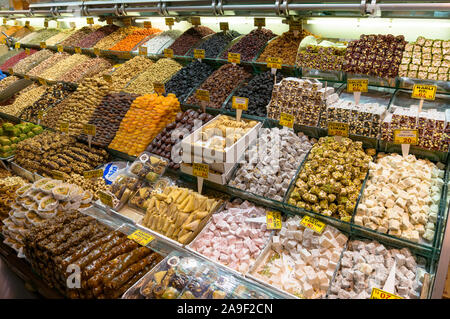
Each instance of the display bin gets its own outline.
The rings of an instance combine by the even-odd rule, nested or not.
[[[349,250],[349,243],[358,240],[369,243],[377,239],[370,239],[362,237],[355,235],[351,235],[348,240],[341,254],[341,257],[335,271],[329,286],[326,297],[328,298],[331,292],[331,289],[336,280],[336,276],[340,273],[341,267],[341,263],[344,253]],[[419,285],[419,277],[424,274],[428,273],[430,276],[430,262],[425,258],[416,254],[410,250],[411,254],[415,257],[417,265],[416,281]],[[387,244],[380,242],[387,249],[401,249],[405,247],[403,245]],[[419,294],[419,296],[423,294],[428,294],[428,288],[423,285]],[[380,287],[372,287],[375,288],[384,289],[381,285]],[[398,267],[396,272],[398,272]]]
[[[142,292],[145,286],[152,280],[157,280],[154,275],[158,272],[171,269],[185,278],[185,285],[179,287],[179,289],[172,298],[168,295],[165,297],[169,299],[184,299],[182,294],[187,291],[189,286],[203,287],[202,294],[193,297],[196,299],[237,299],[241,298],[274,299],[282,298],[286,297],[273,291],[269,291],[257,283],[249,281],[242,277],[228,272],[219,265],[211,263],[203,258],[191,254],[187,252],[174,251],[143,277],[124,294],[122,298],[127,299],[144,299]],[[222,292],[225,294],[212,294],[212,291]]]

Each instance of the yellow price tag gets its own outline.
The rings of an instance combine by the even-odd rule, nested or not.
[[[136,231],[129,235],[127,238],[133,240],[139,244],[143,246],[147,246],[150,242],[154,240],[154,237],[147,233],[140,230],[136,230]]]
[[[45,49],[46,47],[46,42],[40,42],[40,48]]]
[[[44,115],[44,111],[43,110],[39,110],[41,111],[38,111],[38,119],[41,120],[42,120]]]
[[[370,298],[371,299],[404,299],[401,297],[390,293],[377,288],[373,288],[372,291]]]
[[[191,24],[195,26],[197,26],[201,25],[201,22],[200,17],[191,17]]]
[[[197,59],[204,59],[205,57],[205,50],[201,49],[194,49],[194,57]]]
[[[220,29],[221,31],[225,31],[229,30],[229,23],[227,22],[220,22],[219,25],[220,25]]]
[[[60,125],[60,130],[63,134],[64,133],[68,134],[69,128],[69,123],[67,122],[62,122]]]
[[[95,136],[96,132],[96,126],[91,124],[84,124],[83,126],[83,130],[84,134],[91,136]]]
[[[294,115],[286,113],[281,113],[280,115],[280,119],[279,124],[286,127],[291,128],[293,128],[294,124]]]
[[[21,44],[18,42],[16,42],[14,46],[15,48],[16,49],[20,49]]]
[[[61,45],[57,45],[57,51],[61,53],[64,51],[64,47]]]
[[[239,97],[233,96],[232,99],[232,108],[235,109],[245,110],[245,112],[248,108],[248,98],[243,97]]]
[[[164,56],[167,58],[172,58],[174,57],[174,53],[172,49],[164,49]]]
[[[257,28],[264,27],[266,25],[265,22],[265,18],[256,18],[255,16],[254,21],[254,26],[259,27]]]
[[[417,129],[395,129],[394,132],[394,144],[406,144],[417,145],[418,141],[419,133]]]
[[[106,82],[111,83],[112,81],[112,76],[109,74],[103,74],[103,78]]]
[[[82,53],[82,51],[81,47],[75,47],[74,49],[75,53],[80,54]]]
[[[132,22],[132,18],[130,17],[126,17],[128,18],[124,18],[123,21],[123,22],[125,26],[131,26]]]
[[[30,55],[31,53],[30,49],[28,48],[26,48],[25,51],[27,55]]]
[[[3,25],[6,25],[7,23],[7,19],[5,18],[3,18]]]
[[[13,76],[14,72],[13,68],[9,68],[8,71],[11,76],[12,74]]]
[[[301,31],[302,29],[302,22],[301,20],[297,20],[295,21],[290,21],[289,23],[289,27],[290,31]]]
[[[322,222],[316,219],[309,216],[304,216],[301,221],[300,224],[306,227],[311,229],[315,232],[319,234],[321,234],[323,231],[326,225]]]
[[[112,17],[108,17],[106,18],[106,22],[108,25],[112,25],[113,24],[113,20]]]
[[[240,62],[241,55],[239,53],[235,53],[229,52],[228,55],[228,62],[233,63],[239,64]]]
[[[271,211],[267,211],[266,213],[266,217],[267,229],[270,230],[277,230],[282,228],[282,221],[280,212]]]
[[[164,83],[154,82],[156,83],[153,83],[154,90],[157,94],[161,95],[165,93],[165,88]]]
[[[144,28],[152,28],[152,24],[151,21],[145,21],[144,24]]]
[[[29,27],[30,25],[30,21],[25,21],[25,27]]]
[[[83,172],[84,178],[88,179],[97,178],[103,177],[103,169],[95,169],[97,170],[93,170],[85,171]]]
[[[368,92],[368,79],[348,79],[347,82],[347,92],[351,93],[354,92]]]
[[[207,179],[209,175],[209,166],[208,164],[194,163],[193,164],[193,175],[199,177]]]
[[[269,57],[266,60],[268,69],[269,68],[280,69],[282,68],[282,60],[281,58]]]
[[[52,175],[54,179],[60,180],[64,180],[64,174],[61,172],[56,170],[52,170]]]
[[[437,90],[437,86],[435,85],[427,85],[415,84],[413,88],[413,91],[411,97],[413,98],[420,99],[435,100],[435,95]]]
[[[111,195],[106,193],[102,191],[99,191],[98,194],[98,196],[101,202],[105,205],[111,207],[113,207],[113,199]]]
[[[26,74],[24,74],[24,79],[29,80],[30,80],[30,76]]]
[[[143,56],[147,56],[148,53],[147,48],[147,47],[142,46],[140,47],[139,48],[139,55]]]
[[[208,90],[203,90],[199,89],[197,90],[196,91],[196,98],[201,101],[205,101],[208,102],[210,101],[210,97],[209,92]]]
[[[173,26],[174,24],[174,18],[165,18],[165,24],[168,26]]]
[[[337,136],[348,137],[349,133],[349,125],[348,123],[336,122],[329,122],[328,125],[328,135],[333,136]]]
[[[86,20],[87,20],[87,24],[89,25],[93,25],[94,23],[94,18],[92,17],[87,17]]]
[[[44,22],[44,28],[48,28],[49,24],[49,22],[50,21],[46,20]]]
[[[95,48],[93,49],[94,55],[99,56],[100,56],[100,49],[99,48]]]

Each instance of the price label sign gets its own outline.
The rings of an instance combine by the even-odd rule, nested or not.
[[[13,68],[9,68],[8,71],[11,76],[12,74],[13,76],[14,72]]]
[[[40,42],[40,48],[45,49],[46,47],[46,42]]]
[[[291,114],[285,113],[281,113],[280,115],[280,119],[279,124],[286,127],[291,128],[293,128],[294,122],[294,116]]]
[[[62,122],[60,125],[60,130],[63,134],[64,133],[68,134],[69,128],[69,123],[67,122]]]
[[[328,125],[328,135],[333,136],[337,136],[348,137],[349,133],[349,127],[348,123],[336,122],[329,122]]]
[[[290,21],[289,23],[289,27],[290,31],[301,31],[302,29],[302,22],[301,20],[297,20],[295,21]]]
[[[139,244],[143,246],[147,246],[150,242],[154,240],[154,237],[147,233],[140,230],[136,230],[136,231],[129,235],[127,238],[133,240]]]
[[[104,80],[109,83],[113,82],[112,81],[112,76],[109,74],[104,74],[102,75]]]
[[[83,130],[84,134],[88,135],[89,136],[95,136],[96,132],[96,126],[91,124],[84,124],[83,126]]]
[[[148,53],[147,48],[147,47],[142,46],[140,47],[139,48],[139,55],[143,56],[147,56]]]
[[[46,86],[48,85],[47,81],[43,78],[39,77],[38,80],[41,85]]]
[[[82,53],[81,47],[75,47],[74,49],[75,53],[80,54]]]
[[[266,213],[266,217],[267,229],[270,230],[278,230],[282,228],[282,221],[280,212],[271,211],[267,211]]]
[[[28,48],[26,48],[25,51],[27,55],[30,55],[31,53],[30,49]]]
[[[221,32],[222,31],[228,31],[229,29],[229,23],[227,22],[220,22],[219,24]]]
[[[300,224],[311,229],[315,232],[319,234],[321,234],[323,231],[326,225],[322,222],[316,219],[309,216],[304,216],[301,221]]]
[[[154,83],[153,84],[154,90],[157,94],[161,95],[165,93],[165,88],[164,83],[156,82]]]
[[[418,143],[418,138],[419,134],[417,129],[395,129],[394,132],[394,144],[408,144],[417,145]]]
[[[191,24],[195,26],[197,26],[201,25],[201,22],[200,17],[191,17]]]
[[[48,28],[49,24],[49,22],[50,21],[46,20],[44,22],[44,28]]]
[[[401,297],[390,293],[377,288],[373,288],[372,291],[370,298],[371,299],[404,299]]]
[[[64,51],[64,47],[61,45],[57,45],[57,51],[61,53]]]
[[[24,74],[24,79],[29,80],[30,80],[30,76],[26,74]]]
[[[174,53],[172,49],[164,49],[164,56],[167,58],[172,58],[174,57]]]
[[[108,17],[106,18],[106,22],[108,25],[112,25],[113,24],[113,20],[112,17]]]
[[[204,59],[205,57],[205,50],[201,49],[194,49],[194,57],[197,59]]]
[[[235,53],[229,52],[228,55],[228,62],[233,63],[239,64],[240,62],[241,55],[239,53]]]
[[[92,17],[87,17],[87,20],[86,18],[87,22],[88,25],[93,25],[94,23],[94,18]]]
[[[210,101],[210,97],[209,92],[208,90],[203,90],[199,89],[197,90],[196,91],[196,98],[201,101],[205,101],[208,102]]]
[[[20,49],[21,44],[18,42],[16,42],[14,46],[15,48],[16,49]]]
[[[265,18],[254,18],[254,26],[258,27],[259,28],[264,27],[266,25],[265,22]]]
[[[88,179],[99,178],[103,177],[103,173],[104,173],[102,169],[96,169],[98,170],[93,170],[85,171],[83,172],[84,178]]]
[[[25,26],[28,27],[30,26],[30,21],[25,21]]]
[[[144,28],[152,28],[152,24],[151,21],[145,21],[144,24]]]
[[[233,96],[232,99],[232,108],[236,109],[245,110],[245,112],[248,108],[248,98],[243,97],[239,97]]]
[[[93,51],[96,56],[100,56],[100,49],[98,48],[94,48]]]
[[[354,92],[368,92],[368,79],[348,79],[347,82],[347,92],[351,93]]]
[[[54,179],[60,180],[64,180],[64,174],[61,172],[56,170],[52,170],[52,175]]]
[[[268,57],[266,60],[268,69],[269,68],[280,69],[282,68],[282,59],[280,58]]]
[[[6,25],[7,23],[7,19],[5,18],[3,18],[3,25]]]
[[[106,193],[102,191],[99,191],[98,194],[98,196],[101,202],[105,205],[111,207],[113,207],[113,199],[111,195]]]
[[[44,115],[44,111],[43,110],[39,110],[41,111],[38,111],[38,119],[41,120],[42,120]]]
[[[207,179],[209,175],[209,166],[208,164],[194,163],[193,164],[193,175],[199,177]]]
[[[437,86],[435,85],[429,85],[415,84],[413,88],[413,91],[411,97],[413,98],[420,99],[435,100],[435,95],[437,90]]]
[[[165,24],[168,26],[173,26],[174,24],[174,18],[165,18]]]

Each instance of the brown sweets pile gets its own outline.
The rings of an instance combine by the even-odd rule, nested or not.
[[[45,281],[51,288],[55,288],[63,295],[72,299],[113,299],[118,298],[164,258],[160,255],[128,238],[123,234],[117,231],[113,231],[93,218],[77,212],[66,212],[59,216],[48,220],[37,226],[32,227],[26,234],[24,240],[24,252],[34,269]],[[67,282],[71,282],[70,278],[71,272],[67,271],[69,265],[76,265],[82,274],[79,288],[68,288]]]
[[[122,118],[124,117],[134,100],[139,95],[120,92],[106,95],[100,104],[95,110],[89,123],[96,126],[96,135],[93,137],[92,144],[97,146],[104,147],[108,146],[114,138],[116,132],[120,125]],[[87,136],[83,134],[79,137],[87,141]]]
[[[229,95],[236,87],[240,82],[251,77],[251,74],[249,73],[243,68],[237,65],[229,64],[225,64],[208,77],[206,81],[198,89],[210,91],[209,92],[210,101],[207,106],[218,109],[221,108],[224,102]],[[200,100],[196,99],[195,92],[187,99],[187,104],[200,105]]]
[[[18,165],[31,171],[36,172],[46,177],[53,176],[52,171],[57,170],[64,174],[65,179],[69,178],[71,173],[76,173],[82,175],[84,171],[91,170],[107,161],[108,154],[105,150],[94,147],[90,148],[86,145],[78,142],[73,138],[58,132],[54,132],[44,131],[43,133],[34,137],[18,143],[15,159]]]
[[[386,35],[373,35],[361,35],[359,40],[351,41],[348,44],[343,66],[343,70],[350,73],[363,74],[385,78],[394,78],[398,75],[399,67],[402,59],[403,51],[407,42],[404,39],[404,35],[394,36],[390,34]]]
[[[299,45],[303,38],[307,36],[312,34],[306,30],[302,30],[301,34],[294,36],[294,31],[289,31],[284,33],[280,36],[276,38],[269,42],[263,52],[256,61],[265,63],[267,58],[270,57],[281,58],[283,64],[290,65],[295,65],[296,57]]]

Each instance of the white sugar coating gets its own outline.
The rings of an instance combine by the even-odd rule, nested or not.
[[[164,32],[163,32],[147,41],[146,43],[141,46],[146,47],[147,47],[147,53],[151,54],[155,54],[168,47],[180,36],[183,32],[179,30],[168,30]]]
[[[190,247],[198,252],[211,259],[243,273],[246,273],[260,254],[261,250],[267,245],[271,231],[266,229],[266,223],[250,223],[245,220],[249,218],[266,216],[265,209],[254,205],[246,201],[241,204],[235,203],[228,203],[225,209],[220,212],[213,215],[209,223],[193,242]]]
[[[233,186],[259,195],[282,201],[291,181],[303,159],[316,141],[315,139],[310,139],[301,132],[297,134],[286,128],[281,129],[275,128],[262,128],[256,145],[250,147],[247,162],[240,167],[236,173],[236,176],[229,184]]]
[[[417,267],[416,259],[407,248],[399,249],[388,249],[383,245],[375,241],[370,242],[355,240],[349,242],[347,250],[343,254],[340,264],[340,268],[335,277],[330,287],[330,292],[327,298],[334,299],[338,298],[343,299],[366,299],[370,297],[373,288],[383,289],[386,281],[393,266],[396,260],[395,285],[394,294],[404,298],[418,298],[420,287],[420,277],[419,273],[421,269]]]
[[[422,238],[430,242],[434,237],[434,230],[437,218],[443,183],[444,171],[428,160],[417,159],[414,155],[409,155],[405,158],[397,154],[381,157],[376,163],[370,163],[369,179],[361,201],[357,208],[357,213],[355,217],[355,223],[378,231],[416,242]]]
[[[347,237],[334,227],[327,225],[320,235],[310,229],[300,225],[301,218],[298,216],[288,218],[284,223],[282,228],[277,235],[273,236],[271,250],[264,261],[252,273],[254,276],[287,292],[305,298],[320,298],[324,297],[328,289],[330,281],[335,271],[342,251],[347,241]]]

